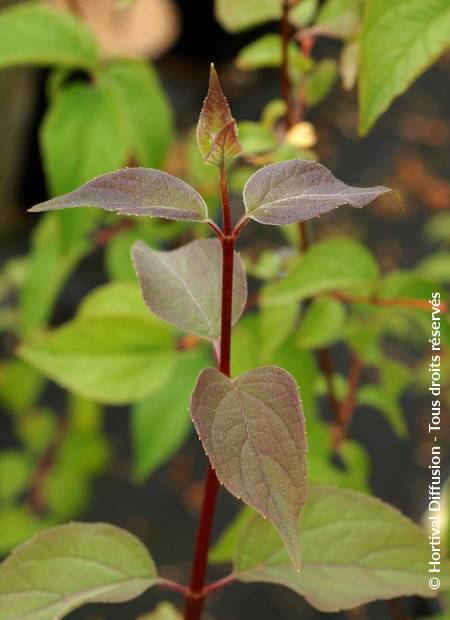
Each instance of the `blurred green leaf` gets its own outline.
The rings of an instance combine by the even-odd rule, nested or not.
[[[155,70],[152,66],[145,62],[130,59],[124,60],[114,60],[105,70],[104,79],[111,82],[117,90],[127,117],[131,141],[131,145],[135,152],[136,159],[140,165],[153,168],[160,168],[165,160],[172,138],[173,128],[173,121],[171,108],[168,100],[162,88]]]
[[[24,64],[43,66],[58,65],[89,70],[94,70],[100,61],[96,40],[92,32],[78,19],[64,11],[53,9],[40,2],[21,2],[16,5],[0,11],[0,67]]]
[[[51,195],[56,196],[69,192],[96,176],[112,171],[125,165],[130,152],[130,139],[128,123],[119,95],[104,79],[92,84],[81,82],[73,82],[58,91],[47,109],[40,131],[40,141],[48,187]],[[97,220],[104,215],[93,209],[81,210],[76,209],[58,214],[63,226],[63,241],[69,246],[81,236],[89,232]]]
[[[275,250],[264,250],[257,258],[254,263],[250,256],[244,255],[244,262],[247,273],[255,278],[262,280],[270,280],[276,277],[280,273],[283,263],[283,257],[281,253]]]
[[[161,326],[161,332],[166,340],[166,342],[169,342],[170,329],[152,314],[145,305],[141,297],[137,282],[118,281],[99,286],[83,299],[78,309],[77,315],[84,319],[94,318],[115,317],[121,316],[139,319],[148,321],[150,326],[156,333]]]
[[[443,250],[430,255],[421,261],[416,267],[414,271],[420,276],[433,281],[448,284],[450,283],[450,252]]]
[[[282,99],[274,99],[265,105],[262,112],[261,117],[261,121],[263,125],[269,128],[273,128],[277,121],[285,116],[286,112],[286,102]]]
[[[32,462],[26,453],[10,449],[0,452],[0,503],[10,501],[14,499],[23,492],[31,481],[33,470]]]
[[[299,306],[297,302],[270,307],[263,306],[258,314],[259,322],[259,327],[261,336],[260,343],[260,359],[265,363],[269,361],[272,356],[287,339],[290,335],[296,322],[299,312]]]
[[[360,109],[360,133],[364,136],[397,96],[402,94],[421,73],[431,65],[448,46],[450,26],[450,6],[447,0],[433,0],[426,2],[419,0],[379,0],[367,2],[361,39],[361,60],[359,77]]]
[[[0,372],[0,401],[10,413],[20,413],[32,405],[39,396],[43,388],[44,378],[31,366],[18,359],[12,358],[5,363]]]
[[[265,127],[261,123],[250,121],[243,121],[238,124],[239,138],[241,143],[243,155],[248,156],[254,155],[266,152],[276,147],[277,143],[276,139],[272,130]]]
[[[315,26],[320,33],[328,36],[346,39],[350,38],[356,35],[361,27],[362,19],[362,12],[364,0],[327,0],[322,6],[317,18]]]
[[[157,606],[153,612],[138,617],[137,620],[182,620],[182,616],[172,604],[163,602]]]
[[[34,516],[25,506],[12,506],[0,510],[0,555],[4,555],[9,552],[14,548],[30,538],[36,533],[49,525],[49,520]]]
[[[128,280],[136,282],[136,274],[131,257],[131,248],[136,241],[141,240],[152,247],[157,248],[163,245],[164,241],[171,240],[181,233],[183,222],[154,219],[149,219],[144,221],[140,218],[131,229],[122,231],[113,238],[108,244],[105,250],[105,258],[106,268],[110,279],[117,280]],[[202,164],[204,168],[210,170],[211,168],[207,167]]]
[[[47,111],[41,129],[40,138],[44,161],[44,166],[51,195],[61,195],[72,191],[92,178],[119,168],[127,163],[127,157],[130,153],[130,136],[126,118],[120,98],[114,89],[103,80],[94,84],[79,82],[73,82],[58,92]]]
[[[263,68],[273,68],[280,67],[282,62],[282,47],[280,35],[276,34],[266,34],[241,49],[236,60],[236,65],[239,69],[247,71]],[[310,71],[314,66],[314,61],[309,57],[302,53],[298,46],[292,41],[288,47],[288,66],[293,78],[297,79],[300,74]]]
[[[211,365],[209,357],[203,349],[178,354],[175,369],[170,384],[165,385],[156,393],[147,399],[135,405],[131,413],[131,428],[133,447],[133,465],[134,477],[138,482],[142,482],[169,459],[183,443],[192,428],[188,410],[189,400],[197,378],[201,370]]]
[[[279,281],[267,285],[262,291],[262,303],[268,305],[275,305],[303,299],[317,294],[341,290],[352,290],[359,287],[370,287],[377,278],[379,273],[378,266],[373,256],[361,243],[349,238],[336,238],[322,241],[317,243],[291,267],[285,278]]]
[[[329,345],[339,340],[343,340],[345,336],[344,329],[346,316],[346,312],[342,303],[336,300],[328,298],[313,300],[308,307],[303,317],[298,330],[296,338],[296,343],[300,348],[311,349],[318,348]]]
[[[90,243],[81,239],[72,243],[67,247],[64,240],[64,221],[58,216],[62,214],[46,214],[39,222],[33,234],[31,251],[28,257],[27,268],[24,281],[19,293],[20,326],[21,336],[26,337],[39,328],[43,328],[51,316],[55,302],[66,280],[81,259],[90,249]]]
[[[411,369],[401,363],[383,356],[379,361],[376,367],[379,375],[379,379],[377,383],[362,386],[357,393],[357,398],[358,404],[369,406],[379,411],[385,416],[396,434],[400,437],[404,437],[407,433],[407,427],[405,422],[401,405],[401,398],[404,392],[413,380]]]
[[[111,451],[107,438],[100,432],[85,432],[75,429],[71,429],[69,433],[65,436],[58,448],[55,460],[55,467],[65,469],[69,472],[79,474],[83,476],[90,476],[97,475],[103,472],[111,456]]]
[[[436,288],[436,283],[431,282],[422,276],[406,270],[396,270],[390,272],[381,280],[378,292],[378,297],[385,299],[392,299],[405,298],[420,299],[427,301],[431,298],[431,294],[440,288]],[[424,312],[428,312],[427,308]]]
[[[279,0],[248,0],[244,3],[240,0],[215,0],[215,12],[216,18],[225,29],[230,32],[237,32],[251,28],[268,21],[273,21],[278,20],[281,16],[281,4]],[[317,4],[317,0],[303,0],[298,6],[291,10],[290,15],[290,19],[296,26],[306,25],[312,18],[316,10]]]
[[[360,44],[359,40],[350,40],[342,49],[339,61],[339,70],[342,80],[343,89],[349,91],[353,89],[357,81],[360,58]]]
[[[444,211],[444,212],[431,216],[424,225],[424,234],[427,239],[446,245],[450,245],[450,213]]]
[[[376,362],[382,354],[381,349],[381,339],[383,335],[382,327],[379,321],[373,320],[374,313],[370,312],[368,315],[364,314],[362,316],[358,313],[353,312],[349,320],[347,328],[347,342],[352,350],[356,352],[357,356],[367,363],[372,362]]]
[[[316,64],[316,65],[309,75],[307,79],[306,97],[309,106],[315,106],[322,102],[330,92],[337,80],[339,74],[337,62],[332,59],[325,59]]]
[[[79,397],[75,395],[68,395],[68,407],[67,414],[71,429],[84,433],[95,433],[102,430],[103,426],[104,409],[96,403]]]
[[[79,318],[54,331],[31,340],[21,346],[18,355],[64,387],[87,399],[108,404],[124,404],[141,400],[159,389],[172,374],[174,362],[174,352],[172,346],[170,329],[152,319],[123,314]]]
[[[85,510],[89,504],[91,497],[91,487],[90,480],[78,472],[70,467],[60,467],[54,466],[42,486],[42,497],[46,509],[55,521],[67,521],[79,517]]]
[[[309,24],[312,20],[316,13],[319,4],[318,0],[303,0],[297,3],[294,7],[290,9],[289,18],[290,22],[296,26],[305,26]]]
[[[15,420],[15,424],[14,429],[18,437],[29,451],[35,455],[40,456],[48,448],[54,437],[57,429],[57,419],[55,414],[51,409],[39,407],[30,409],[21,413]]]

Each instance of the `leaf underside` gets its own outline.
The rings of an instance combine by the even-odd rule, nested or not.
[[[225,166],[241,153],[241,146],[239,142],[236,122],[231,113],[230,108],[221,88],[214,66],[211,66],[209,89],[202,108],[197,127],[197,141],[200,152],[205,162],[219,167]]]
[[[294,566],[300,568],[300,552],[297,533],[298,518],[307,494],[306,442],[303,413],[296,383],[290,374],[278,367],[263,367],[245,373],[233,381],[214,369],[206,369],[201,373],[191,399],[190,412],[199,435],[219,479],[231,493],[258,511],[275,525],[283,538]]]
[[[143,297],[149,308],[160,318],[173,324],[189,333],[195,334],[208,339],[216,340],[220,337],[221,323],[222,277],[222,251],[220,242],[216,239],[205,239],[194,241],[185,246],[169,252],[155,251],[142,242],[137,242],[133,247],[132,254]],[[233,308],[232,317],[233,325],[240,317],[247,301],[247,286],[244,268],[239,255],[235,252],[233,287]]]
[[[353,491],[324,486],[312,486],[303,510],[298,536],[302,552],[302,569],[299,573],[293,570],[281,540],[271,525],[256,515],[242,529],[235,548],[235,572],[239,580],[247,582],[270,582],[286,586],[306,598],[309,603],[321,611],[330,612],[353,608],[378,599],[387,599],[404,595],[434,596],[428,585],[429,546],[425,532],[394,508],[373,497]],[[441,576],[442,585],[450,582],[449,564],[444,560]]]
[[[88,602],[116,603],[128,601],[138,596],[158,581],[156,570],[150,555],[139,540],[127,532],[111,525],[74,523],[45,531],[16,549],[0,567],[0,620],[58,620],[73,610]]]
[[[95,207],[125,215],[160,217],[173,220],[198,221],[205,221],[207,217],[207,207],[201,196],[190,186],[176,177],[164,172],[148,168],[125,168],[112,173],[105,174],[90,181],[75,191],[34,206],[30,211],[37,212],[79,207]]]
[[[249,217],[263,224],[281,225],[305,221],[319,216],[345,204],[360,208],[368,204],[379,196],[392,190],[383,186],[364,188],[351,187],[336,178],[327,168],[315,162],[300,160],[292,160],[263,167],[250,178],[244,189],[244,201]]]

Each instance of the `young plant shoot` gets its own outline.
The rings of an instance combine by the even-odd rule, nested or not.
[[[0,567],[0,620],[57,620],[87,602],[128,602],[152,586],[168,587],[184,596],[184,620],[200,620],[208,595],[234,581],[278,583],[292,589],[320,611],[337,612],[375,600],[405,595],[433,596],[427,582],[428,548],[425,532],[393,508],[363,493],[318,485],[308,488],[306,428],[301,399],[302,388],[290,373],[278,366],[261,366],[232,378],[230,365],[232,326],[238,322],[248,301],[245,269],[236,248],[241,231],[250,221],[277,226],[304,222],[344,205],[361,208],[391,189],[385,187],[359,188],[346,185],[320,164],[299,159],[266,165],[251,176],[243,190],[244,214],[237,218],[230,203],[226,169],[241,153],[238,130],[215,71],[211,66],[209,88],[197,127],[197,144],[206,165],[217,167],[222,213],[220,225],[209,217],[206,202],[193,187],[165,172],[144,168],[126,168],[96,178],[74,191],[31,208],[35,212],[91,206],[124,215],[201,222],[210,227],[216,238],[196,240],[174,251],[156,251],[140,240],[132,247],[132,257],[144,301],[152,313],[180,330],[210,342],[217,359],[217,368],[203,368],[193,389],[189,411],[207,456],[208,466],[189,585],[177,584],[160,576],[148,551],[132,534],[106,524],[70,524],[47,530],[18,548]],[[232,572],[213,584],[207,581],[208,556],[217,497],[221,485],[247,506],[250,514],[234,538]],[[448,567],[443,565],[441,581],[448,580]],[[80,346],[74,337],[73,348]]]

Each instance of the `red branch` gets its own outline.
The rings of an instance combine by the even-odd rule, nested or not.
[[[356,303],[360,303],[379,306],[392,307],[398,307],[409,308],[428,311],[430,309],[430,305],[428,301],[414,298],[380,298],[373,296],[352,295],[339,292],[334,292],[330,294],[335,298],[345,302]],[[447,305],[441,301],[440,308],[441,312],[447,312]]]
[[[286,129],[289,129],[293,124],[293,111],[292,100],[291,83],[289,74],[288,59],[288,49],[290,37],[290,29],[289,16],[290,4],[289,0],[283,0],[282,11],[282,16],[280,24],[281,50],[282,54],[280,74],[281,82],[281,88],[282,96],[286,106],[286,110],[285,119]]]
[[[199,620],[203,610],[206,594],[223,586],[219,582],[208,587],[204,586],[207,567],[208,552],[219,486],[217,477],[210,463],[209,465],[197,536],[189,590],[186,594],[184,620]],[[237,234],[233,230],[225,167],[222,165],[220,172],[220,182],[223,218],[223,233],[217,236],[221,240],[223,254],[222,269],[222,307],[219,370],[226,376],[230,377],[231,331],[233,283],[234,253]]]
[[[356,406],[356,394],[361,378],[364,366],[361,360],[356,354],[352,354],[349,374],[348,391],[346,396],[343,400],[340,405],[338,424],[333,424],[333,447],[337,449],[345,437]]]

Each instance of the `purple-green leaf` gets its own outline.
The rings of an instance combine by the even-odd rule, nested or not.
[[[220,482],[234,495],[258,511],[273,523],[282,537],[294,566],[300,569],[300,552],[298,536],[298,522],[301,509],[306,500],[307,492],[306,438],[303,412],[296,383],[292,376],[281,368],[268,366],[246,372],[233,381],[214,369],[206,369],[200,375],[191,400],[190,410],[195,426]]]
[[[339,180],[324,166],[315,162],[300,160],[293,160],[265,166],[251,177],[244,188],[244,200],[248,216],[262,224],[281,225],[299,222],[314,218],[345,204],[360,208],[368,204],[379,196],[392,190],[383,186],[360,188],[349,186]]]
[[[209,88],[199,119],[197,129],[197,141],[200,152],[206,163],[213,164],[219,167],[223,165],[225,166],[233,159],[241,153],[241,146],[239,142],[237,126],[221,88],[217,74],[213,65],[211,65]]]
[[[221,323],[222,274],[222,251],[220,242],[216,239],[195,240],[184,247],[167,252],[153,250],[140,241],[133,246],[132,255],[144,300],[148,307],[160,318],[188,332],[215,341],[220,337]],[[233,325],[240,317],[247,301],[247,287],[245,271],[239,255],[235,252],[233,292],[233,311],[232,315]]]
[[[257,515],[248,519],[236,538],[234,558],[234,573],[239,581],[274,583],[285,586],[302,596],[315,608],[324,612],[335,612],[355,608],[378,599],[389,599],[404,595],[435,596],[436,592],[430,588],[428,570],[431,558],[428,534],[394,508],[374,497],[350,490],[318,485],[312,485],[297,534],[302,550],[302,570],[298,573],[294,571],[279,536],[271,526]],[[450,562],[442,556],[440,579],[442,592],[450,586]]]
[[[165,172],[146,168],[125,168],[112,173],[105,174],[94,179],[72,192],[37,205],[29,210],[33,212],[47,211],[79,207],[95,207],[124,215],[147,216],[159,217],[174,220],[197,221],[205,221],[208,217],[206,204],[197,191],[181,180]]]

